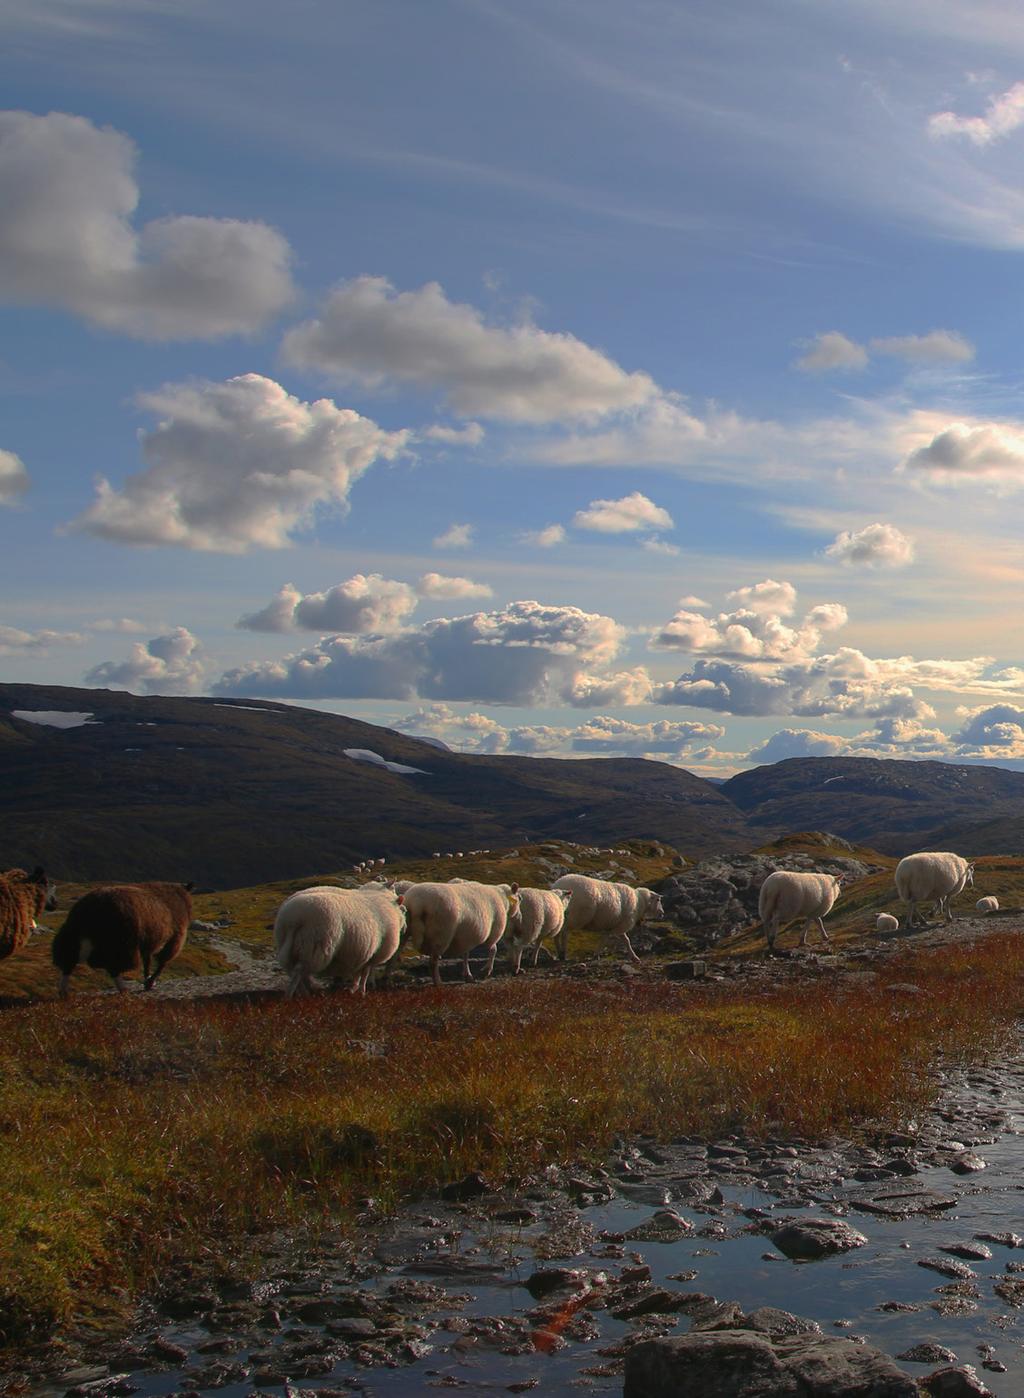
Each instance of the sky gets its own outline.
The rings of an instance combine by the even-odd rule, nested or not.
[[[714,777],[788,757],[856,755],[1024,766],[1024,406],[1019,328],[1024,290],[1024,9],[1008,0],[496,0],[5,0],[0,15],[0,668],[2,680],[279,700],[345,713],[470,752],[647,756]]]

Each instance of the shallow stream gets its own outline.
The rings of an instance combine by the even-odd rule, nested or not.
[[[817,1322],[826,1334],[856,1336],[896,1357],[921,1342],[935,1342],[976,1367],[997,1398],[1024,1398],[1024,1246],[989,1242],[992,1258],[967,1262],[973,1275],[959,1280],[919,1265],[919,1258],[953,1260],[940,1249],[988,1234],[1024,1233],[1024,1058],[948,1080],[944,1101],[905,1143],[894,1137],[871,1152],[837,1144],[819,1149],[776,1143],[764,1151],[724,1141],[705,1153],[696,1141],[624,1143],[604,1171],[575,1182],[562,1176],[522,1195],[455,1203],[429,1199],[368,1237],[365,1246],[272,1265],[266,1283],[244,1293],[197,1300],[198,1316],[176,1320],[157,1315],[107,1367],[64,1375],[37,1394],[170,1393],[217,1391],[230,1398],[260,1389],[280,1393],[286,1377],[293,1389],[408,1396],[450,1389],[470,1394],[539,1391],[546,1395],[622,1392],[622,1343],[631,1337],[685,1333],[692,1321],[686,1313],[612,1316],[648,1291],[701,1292],[749,1310],[771,1305]],[[840,1216],[869,1239],[857,1250],[811,1262],[789,1262],[773,1246],[759,1210],[774,1220]],[[898,1186],[929,1189],[953,1203],[907,1217],[888,1218],[853,1204]],[[524,1284],[537,1270],[552,1268],[586,1269],[591,1286],[535,1299]],[[673,1243],[624,1237],[663,1206],[678,1211],[694,1228]],[[902,1146],[902,1158],[918,1168],[901,1176],[871,1179]],[[1019,1306],[994,1293],[994,1284],[1019,1281]],[[987,1162],[984,1169],[957,1174],[970,1151]],[[940,1364],[904,1362],[907,1372],[921,1378]],[[581,1188],[588,1183],[614,1196],[596,1203]],[[878,1309],[893,1303],[917,1309]]]

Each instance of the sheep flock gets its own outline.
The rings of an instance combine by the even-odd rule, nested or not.
[[[420,882],[385,878],[383,857],[355,865],[352,872],[365,880],[356,887],[322,886],[301,889],[280,903],[273,926],[276,961],[288,977],[288,996],[312,992],[317,978],[365,994],[372,974],[387,970],[404,945],[426,957],[435,986],[441,986],[440,965],[446,958],[461,961],[463,978],[472,981],[471,956],[482,958],[484,979],[492,974],[499,949],[506,955],[513,975],[520,975],[525,954],[535,967],[542,953],[565,962],[570,938],[582,932],[600,935],[606,945],[619,938],[628,957],[639,961],[629,937],[645,920],[665,917],[658,892],[613,879],[606,870],[598,878],[578,873],[559,874],[548,889],[459,878]],[[72,972],[80,962],[107,972],[120,992],[126,990],[125,974],[141,970],[145,990],[150,990],[160,972],[184,947],[192,915],[191,884],[143,883],[96,887],[76,901],[52,943],[52,960],[60,975],[59,990],[66,997]],[[844,876],[779,869],[766,875],[759,888],[758,915],[770,955],[782,928],[799,919],[803,925],[801,947],[813,926],[829,941],[824,919],[841,897]],[[907,905],[906,930],[921,926],[920,905],[934,903],[934,916],[953,922],[952,900],[974,881],[974,865],[955,853],[926,851],[905,856],[894,871],[895,893]],[[38,928],[37,916],[56,905],[55,889],[43,872],[14,869],[0,875],[0,960],[21,948]],[[878,912],[871,927],[879,935],[895,935],[901,923],[892,913]],[[987,917],[1000,910],[998,899],[989,895],[977,901],[976,912]],[[463,856],[435,854],[434,859],[455,859]]]

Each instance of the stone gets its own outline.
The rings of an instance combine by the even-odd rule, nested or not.
[[[1024,1247],[1024,1238],[1013,1232],[979,1232],[974,1235],[976,1239],[1009,1248],[1019,1248]]]
[[[1011,1278],[1004,1278],[994,1284],[993,1289],[996,1295],[1010,1305],[1017,1307],[1024,1307],[1024,1281]]]
[[[949,1167],[954,1173],[962,1175],[978,1172],[987,1168],[987,1163],[983,1158],[972,1152],[967,1151],[954,1157]]]
[[[867,1243],[867,1238],[842,1220],[816,1218],[788,1224],[770,1234],[771,1242],[786,1256],[792,1260],[815,1260],[861,1247]]]
[[[956,1206],[958,1200],[954,1196],[939,1192],[917,1182],[901,1180],[869,1190],[852,1192],[848,1197],[849,1205],[858,1210],[897,1220],[914,1215],[936,1213]]]
[[[534,1272],[523,1284],[534,1298],[538,1299],[555,1291],[574,1289],[578,1290],[586,1288],[589,1284],[588,1272],[582,1268],[543,1268]]]
[[[914,1381],[882,1353],[847,1339],[810,1334],[775,1340],[765,1334],[747,1330],[725,1330],[645,1341],[631,1348],[625,1358],[624,1398],[682,1398],[690,1393],[705,1398],[816,1398],[914,1398],[919,1392]]]
[[[444,1186],[440,1192],[442,1198],[449,1201],[464,1201],[478,1197],[483,1194],[490,1192],[490,1186],[480,1172],[471,1172],[461,1180],[452,1182]]]
[[[979,1242],[968,1242],[945,1245],[940,1245],[939,1251],[970,1261],[983,1261],[991,1259],[993,1255],[991,1248]]]
[[[798,1317],[784,1310],[769,1306],[762,1306],[745,1316],[745,1327],[757,1332],[767,1333],[773,1338],[803,1334],[821,1334],[821,1326],[816,1322]]]
[[[957,1368],[948,1368],[936,1371],[920,1380],[921,1386],[934,1398],[995,1398],[991,1390],[980,1380],[972,1366],[967,1365]]]
[[[930,1364],[944,1363],[949,1364],[956,1364],[958,1357],[953,1351],[942,1345],[932,1342],[923,1342],[912,1346],[895,1357],[903,1362]]]
[[[646,1222],[626,1232],[625,1238],[630,1241],[649,1241],[667,1243],[675,1242],[693,1231],[694,1227],[692,1222],[670,1209],[659,1209]]]
[[[973,1280],[977,1274],[964,1262],[951,1258],[926,1257],[919,1259],[917,1265],[937,1272],[942,1275],[955,1279],[966,1280]]]

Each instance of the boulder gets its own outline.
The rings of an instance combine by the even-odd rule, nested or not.
[[[814,1218],[788,1224],[770,1234],[772,1243],[788,1258],[799,1261],[815,1260],[861,1247],[868,1242],[866,1237],[841,1220]]]
[[[866,1398],[918,1398],[918,1385],[881,1352],[850,1340],[807,1333],[781,1338],[749,1329],[696,1331],[685,1336],[651,1340],[637,1345],[626,1354],[624,1398]]]

